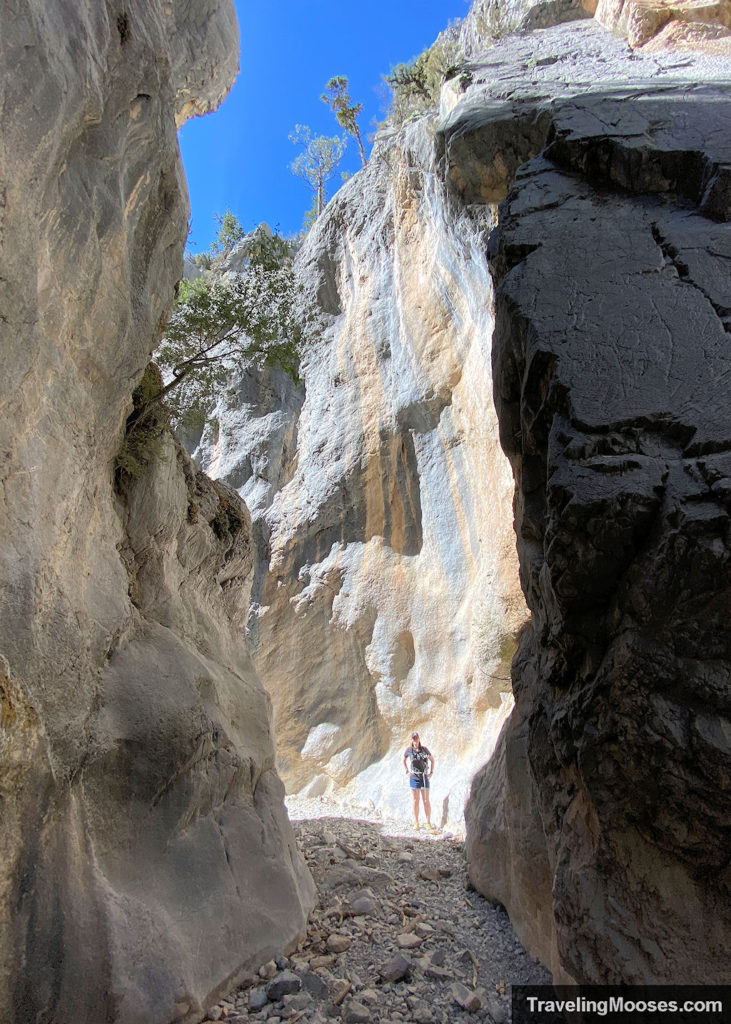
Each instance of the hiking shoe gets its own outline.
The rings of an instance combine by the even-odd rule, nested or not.
[[[420,828],[418,821],[415,821],[413,824],[413,828],[418,831]]]

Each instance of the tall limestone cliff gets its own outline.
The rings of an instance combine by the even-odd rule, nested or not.
[[[268,701],[240,639],[252,576],[250,521],[237,498],[203,478],[169,439],[139,478],[114,487],[113,465],[131,403],[181,273],[188,208],[176,137],[176,120],[215,107],[232,83],[237,64],[237,28],[230,0],[203,0],[199,3],[128,0],[123,6],[94,0],[0,3],[3,85],[0,142],[0,317],[3,359],[0,438],[0,1019],[10,1022],[155,1024],[199,1020],[207,1004],[242,970],[297,939],[312,895],[311,880],[294,848],[274,767]]]
[[[379,138],[368,167],[340,191],[310,234],[299,261],[307,296],[316,311],[300,389],[275,376],[246,380],[221,400],[197,447],[196,459],[242,492],[252,510],[257,551],[249,630],[254,658],[275,703],[280,764],[289,787],[311,793],[338,792],[404,806],[398,755],[413,724],[441,755],[432,794],[454,793],[480,757],[509,708],[503,677],[512,635],[524,617],[513,561],[515,538],[506,531],[512,487],[495,433],[511,462],[520,581],[531,615],[512,668],[516,704],[489,763],[475,778],[467,811],[469,870],[475,886],[506,906],[526,945],[552,967],[556,978],[587,981],[719,981],[727,961],[728,693],[729,534],[728,293],[728,67],[717,58],[633,51],[570,3],[507,6],[492,27],[493,4],[479,3],[459,32],[471,59],[443,89],[441,111]],[[486,33],[548,25],[480,52]]]
[[[351,797],[411,812],[400,759],[414,727],[437,757],[434,791],[437,818],[460,821],[470,776],[490,752],[509,705],[509,666],[525,607],[519,588],[510,513],[512,482],[509,465],[499,447],[497,423],[490,398],[491,285],[480,231],[466,215],[452,211],[435,165],[435,118],[429,117],[378,143],[366,169],[342,188],[312,230],[297,260],[307,306],[312,312],[299,390],[281,376],[243,380],[235,393],[222,398],[194,456],[207,471],[240,489],[255,518],[260,562],[253,589],[250,635],[255,664],[274,701],[278,764],[289,790]]]

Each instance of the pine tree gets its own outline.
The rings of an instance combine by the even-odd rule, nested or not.
[[[363,108],[362,103],[353,104],[348,91],[348,79],[344,76],[337,76],[330,79],[326,85],[326,93],[321,96],[322,101],[329,105],[335,114],[338,124],[347,132],[355,138],[358,145],[363,168],[367,161],[362,141],[361,134],[357,119]]]
[[[215,215],[215,220],[219,226],[219,232],[217,238],[217,251],[223,254],[227,254],[233,249],[235,245],[245,237],[245,231],[236,217],[230,210],[227,210],[223,216]]]
[[[293,143],[304,146],[304,151],[294,160],[290,166],[293,173],[307,182],[313,190],[317,218],[321,214],[326,202],[326,185],[333,177],[335,170],[343,155],[347,144],[346,139],[342,137],[313,136],[309,126],[297,125],[289,137]]]

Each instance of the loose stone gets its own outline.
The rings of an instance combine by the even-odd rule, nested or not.
[[[315,956],[310,962],[311,969],[319,969],[328,968],[334,965],[336,961],[335,957],[331,955]]]
[[[249,1000],[248,1005],[250,1010],[259,1010],[268,1004],[268,997],[264,988],[256,988],[249,991]]]
[[[380,970],[379,973],[381,978],[386,982],[394,982],[399,981],[407,975],[410,969],[410,961],[400,953],[396,953]]]
[[[502,999],[497,995],[487,992],[485,1002],[486,1007],[495,1024],[505,1024],[509,1017],[509,1008],[505,999]]]
[[[268,1024],[283,1020],[290,1024],[410,1024],[467,1024],[473,1019],[493,1024],[509,1024],[507,984],[548,983],[548,974],[516,944],[507,916],[475,892],[469,893],[469,911],[464,909],[462,846],[433,839],[413,840],[405,851],[402,842],[388,846],[367,821],[354,822],[340,818],[333,821],[329,846],[323,846],[319,821],[295,822],[295,831],[305,852],[316,853],[311,867],[321,893],[298,953],[287,959],[281,956],[264,967],[262,975],[275,974],[252,988],[253,978],[233,996],[219,1004],[221,1022],[230,1023],[247,1007],[246,1021]],[[416,881],[416,873],[408,862],[402,862],[392,876],[385,873],[403,852],[411,854],[421,871],[435,871],[441,881],[435,885]],[[329,852],[339,848],[338,843],[376,859],[377,866],[350,859],[343,865],[331,865]],[[293,974],[302,983],[298,991],[285,993],[269,990],[279,999],[267,998],[267,987]],[[413,949],[408,955],[398,948],[402,935]],[[456,1000],[453,987],[457,982],[463,986],[456,990],[463,1002]],[[323,880],[338,883],[328,891]],[[286,965],[277,973],[277,963]]]
[[[370,1010],[363,1004],[352,1000],[348,1005],[345,1011],[344,1018],[347,1024],[369,1024],[371,1017]]]
[[[428,965],[425,969],[425,975],[426,977],[438,980],[449,980],[453,977],[447,969],[437,966]]]
[[[287,969],[273,979],[266,987],[266,993],[270,1001],[275,1002],[279,1001],[286,995],[295,993],[299,991],[302,984],[301,980],[297,975]]]
[[[303,987],[311,994],[314,999],[323,1000],[328,997],[329,991],[327,983],[319,976],[312,971],[306,970],[301,975]]]
[[[286,995],[283,1000],[286,1007],[295,1011],[301,1010],[310,1005],[314,1001],[312,996],[307,990],[303,990],[291,995]]]
[[[472,991],[460,982],[454,982],[451,989],[452,996],[455,1002],[468,1012],[475,1012],[481,1008],[481,1001],[479,996],[476,992]]]
[[[350,904],[350,908],[353,913],[373,916],[378,913],[378,908],[374,900],[368,896],[360,896]]]

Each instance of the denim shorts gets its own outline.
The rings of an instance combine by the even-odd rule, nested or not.
[[[424,789],[422,788],[430,789],[430,782],[429,778],[425,776],[417,778],[412,776],[410,779],[410,789]]]

